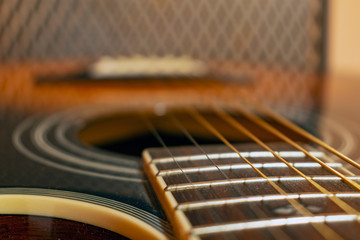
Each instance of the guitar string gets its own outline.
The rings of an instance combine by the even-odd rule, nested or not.
[[[172,153],[165,143],[157,130],[148,117],[143,113],[144,114],[140,114],[141,119],[145,122],[145,124],[148,129],[153,135],[156,139],[161,145],[168,153],[182,173],[188,182],[192,182],[191,181],[189,177],[183,170],[181,167],[181,166],[175,159]],[[151,162],[149,163],[152,163],[152,159]],[[158,171],[157,175],[159,173]]]
[[[233,182],[232,182],[227,174],[223,172],[213,160],[209,157],[207,153],[200,145],[186,128],[176,116],[175,114],[171,113],[168,114],[170,118],[174,123],[181,131],[192,143],[198,150],[204,154],[209,162],[216,167],[223,177],[227,179],[234,192],[239,195],[244,195],[244,192],[233,186]],[[285,239],[291,240],[290,236],[285,232],[281,229],[274,229],[270,228],[266,230],[277,239],[282,239],[287,240]],[[255,206],[249,206],[250,209],[254,212],[255,216],[263,218],[268,217],[268,215],[262,210],[259,207]],[[220,197],[214,190],[213,192],[220,198]],[[239,211],[241,211],[240,210],[236,208],[232,210]]]
[[[359,214],[356,210],[349,206],[344,202],[336,197],[332,198],[333,194],[317,183],[313,180],[309,178],[302,172],[293,166],[287,161],[278,154],[262,141],[252,133],[248,130],[239,122],[232,117],[227,113],[221,109],[216,107],[215,112],[226,121],[238,130],[245,134],[258,144],[270,152],[277,158],[298,174],[323,193],[328,195],[332,200],[340,206],[342,206],[343,210],[350,214]],[[251,113],[245,113],[244,115],[246,116]]]
[[[208,155],[204,150],[197,142],[194,138],[177,118],[174,114],[170,113],[168,113],[168,114],[170,118],[174,123],[181,131],[192,143],[196,148],[206,156],[207,160],[211,162],[211,164],[213,164],[223,176],[223,177],[228,179],[227,175],[220,169],[212,159],[210,159]],[[221,198],[221,197],[216,191],[212,191],[217,198]],[[290,239],[287,237],[285,237],[282,233],[281,238],[282,236],[283,238],[281,239]],[[275,234],[277,235],[272,234],[275,236],[281,237],[279,236],[281,235],[279,234]],[[260,217],[260,215],[257,216],[255,212],[254,213],[256,217]],[[238,211],[240,210],[236,209],[234,210],[238,210]],[[236,237],[235,235],[234,238]]]
[[[336,162],[335,160],[328,156],[324,154],[325,155],[321,157],[328,162]],[[348,174],[352,176],[356,176],[356,174],[348,169],[346,168],[341,169]],[[315,151],[318,150],[314,147],[310,145],[307,145],[307,147],[308,147],[310,151]]]
[[[252,120],[260,126],[272,133],[281,139],[300,151],[301,151],[307,156],[318,163],[331,173],[341,178],[345,182],[360,192],[360,185],[354,181],[348,178],[344,175],[331,167],[327,166],[323,161],[309,153],[309,152],[285,135],[278,130],[255,115],[246,110],[242,106],[238,105],[236,107],[241,111],[242,111],[245,116]],[[289,129],[295,130],[300,133],[305,137],[310,134],[303,130],[299,132],[299,128],[294,125]],[[344,158],[340,157],[344,160],[350,163],[354,162],[352,165],[358,168],[357,165],[354,161],[347,157]],[[326,146],[339,154],[336,156],[340,156],[344,155],[340,153],[323,142],[322,145]],[[275,118],[279,119],[281,124],[285,125],[286,121],[282,121],[280,117],[278,116]],[[317,139],[316,144],[320,143],[321,141]],[[308,138],[311,141],[316,139]]]
[[[268,109],[268,108],[261,104],[257,101],[255,99],[249,98],[249,99],[259,112],[262,112],[266,114],[278,122],[301,135],[311,141],[322,147],[355,167],[360,170],[360,164],[356,162],[347,156],[343,154],[337,150],[311,134],[292,123],[288,120],[274,112]]]
[[[190,183],[192,182],[190,178],[183,170],[181,166],[178,161],[177,162],[172,152],[169,148],[165,143],[163,139],[149,118],[143,113],[139,115],[143,121],[144,121],[146,126],[156,139],[168,153],[173,160],[173,161],[177,166],[180,170],[185,178]],[[215,222],[219,220],[220,218],[217,213],[212,212],[208,211],[209,214]],[[196,191],[195,192],[198,196],[201,199],[206,200],[206,197],[201,193],[203,192]],[[159,171],[156,176],[161,172]],[[178,209],[177,208],[176,206],[174,210]],[[151,160],[150,164],[153,161]],[[213,215],[215,214],[216,216]]]
[[[212,133],[217,137],[226,145],[236,153],[242,159],[248,164],[262,177],[277,191],[282,195],[287,196],[287,192],[275,183],[270,180],[262,171],[257,168],[233,146],[223,135],[194,108],[187,108],[188,112],[200,123],[204,126]],[[344,239],[331,228],[324,223],[317,223],[311,222],[310,224],[326,239]],[[286,199],[301,215],[306,216],[315,216],[297,201],[294,199]]]
[[[240,105],[236,105],[237,110],[246,117],[265,129],[269,131],[277,136],[281,139],[297,149],[303,152],[305,155],[310,157],[317,162],[327,170],[328,170],[332,173],[339,173],[335,174],[351,186],[354,186],[357,191],[358,184],[351,179],[348,178],[331,167],[327,165],[322,161],[316,157],[312,155],[306,150],[272,126],[259,117],[253,114],[246,110]],[[258,139],[252,139],[255,140],[265,148],[277,157],[281,161],[285,163],[288,167],[294,171],[299,175],[305,179],[316,188],[323,193],[327,195],[330,200],[331,200],[347,213],[352,214],[360,215],[358,211],[342,200],[313,180],[311,179],[305,174],[293,166],[288,163],[288,162],[273,151],[265,144]],[[229,115],[229,121],[236,126],[237,130],[247,130],[243,129],[238,121],[234,121]]]

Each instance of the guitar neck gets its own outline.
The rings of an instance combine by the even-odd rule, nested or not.
[[[224,144],[203,146],[198,144],[193,138],[194,145],[189,147],[166,147],[159,149],[149,149],[143,153],[145,170],[170,220],[174,226],[176,234],[180,239],[240,239],[293,239],[299,237],[315,239],[331,239],[354,238],[358,233],[357,223],[359,219],[357,201],[360,196],[358,192],[360,177],[346,167],[347,164],[358,168],[356,163],[336,151],[315,137],[280,118],[278,120],[285,125],[290,124],[293,130],[310,141],[301,143],[293,141],[284,134],[251,113],[242,112],[261,126],[279,137],[279,143],[266,143],[242,126],[240,122],[231,121],[232,115],[219,111],[219,117],[223,117],[255,142],[250,144],[232,144],[205,118],[194,109],[189,112],[206,128],[221,140]],[[330,158],[329,152],[344,161],[334,161],[335,157]],[[321,151],[314,147],[314,142],[322,146]]]

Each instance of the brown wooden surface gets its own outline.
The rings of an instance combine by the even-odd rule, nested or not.
[[[65,239],[73,240],[82,239],[96,240],[107,239],[129,239],[104,229],[82,223],[47,217],[14,215],[0,215],[0,239],[32,240],[39,239],[58,239],[56,240]]]
[[[6,94],[0,95],[0,105],[10,105],[15,108],[19,107],[34,111],[43,111],[81,105],[98,103],[103,104],[115,102],[119,105],[134,107],[154,104],[162,101],[179,105],[189,103],[209,104],[213,100],[230,101],[243,97],[245,93],[250,93],[254,91],[264,99],[269,98],[276,104],[287,104],[287,96],[293,99],[294,91],[286,91],[287,84],[281,84],[282,79],[300,78],[301,85],[308,89],[310,98],[309,102],[319,100],[322,96],[322,81],[319,76],[312,74],[300,74],[295,70],[268,69],[263,66],[242,65],[230,68],[240,68],[242,72],[249,74],[253,81],[240,82],[215,81],[183,81],[183,79],[167,82],[162,80],[149,82],[145,81],[128,81],[106,82],[105,84],[100,81],[90,83],[85,81],[72,82],[70,81],[62,82],[53,81],[51,76],[64,76],[78,73],[83,70],[88,62],[84,61],[77,62],[37,63],[0,65],[0,91]],[[274,86],[281,86],[286,89],[281,92],[281,96],[270,89]],[[47,82],[40,84],[36,84],[37,78],[47,79],[46,76],[50,76]],[[230,67],[225,67],[219,71],[225,71]]]

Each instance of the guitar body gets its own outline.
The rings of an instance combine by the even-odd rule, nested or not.
[[[144,82],[89,81],[37,82],[38,77],[45,75],[49,72],[70,73],[75,72],[83,63],[42,66],[27,65],[2,67],[0,75],[0,139],[1,143],[0,152],[0,238],[7,238],[17,235],[21,239],[41,237],[54,239],[66,237],[93,239],[139,239],[144,238],[148,239],[173,238],[173,230],[147,178],[143,172],[142,162],[139,152],[148,147],[153,147],[154,139],[149,139],[146,135],[151,132],[141,120],[143,114],[163,133],[168,134],[173,141],[172,145],[187,145],[160,119],[167,110],[164,102],[174,109],[175,115],[179,115],[190,102],[205,109],[203,113],[207,119],[212,119],[212,113],[208,113],[208,108],[212,103],[207,96],[215,96],[224,103],[232,102],[242,91],[249,91],[248,86],[214,82],[210,82],[205,85],[198,81],[187,82],[175,81],[168,83],[162,81]],[[316,133],[325,137],[330,144],[356,158],[358,148],[354,144],[350,146],[345,142],[350,140],[354,143],[357,139],[356,132],[348,136],[350,131],[336,123],[320,118],[322,128]],[[215,140],[207,133],[199,130],[183,118],[186,127],[207,144],[214,144]],[[232,136],[230,130],[228,134],[231,141],[244,142],[242,137]],[[144,139],[139,142],[139,135]]]
[[[141,158],[122,156],[111,152],[100,150],[80,142],[77,138],[78,130],[89,120],[115,111],[110,99],[104,104],[99,104],[97,95],[106,94],[132,94],[124,90],[113,90],[113,84],[72,83],[64,84],[37,84],[35,80],[37,73],[32,72],[33,67],[25,67],[15,68],[10,67],[1,69],[0,120],[1,130],[0,165],[1,186],[0,201],[0,238],[11,238],[16,235],[21,239],[41,237],[55,239],[72,236],[76,239],[108,239],[127,238],[132,239],[151,238],[155,239],[171,237],[172,233],[171,227],[153,195],[141,168]],[[70,117],[71,123],[63,133],[70,148],[56,140],[54,129]],[[34,144],[38,127],[41,133],[44,126],[46,132],[39,144]],[[128,104],[121,98],[122,103],[115,108],[120,110]],[[109,110],[94,107],[110,105]]]

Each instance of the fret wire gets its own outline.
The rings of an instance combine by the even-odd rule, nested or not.
[[[146,125],[151,132],[159,142],[162,146],[169,154],[174,160],[175,164],[177,164],[178,168],[182,169],[180,165],[175,159],[173,154],[164,141],[155,127],[148,118],[145,114],[140,114],[140,116],[144,121]],[[199,199],[206,199],[201,192],[197,191],[196,190],[196,194],[201,198]],[[183,173],[183,174],[188,182],[191,183],[192,183],[191,179],[189,177],[186,173]],[[212,214],[212,212],[210,212],[210,215],[215,221],[214,214],[219,215],[216,213]],[[174,210],[178,209],[177,208],[176,206]],[[160,171],[158,171],[157,175],[158,175]],[[218,215],[217,218],[219,217]]]
[[[231,152],[227,152],[223,153],[207,153],[207,155],[200,155],[178,156],[174,156],[174,157],[178,162],[189,161],[198,161],[207,160],[207,156],[211,159],[224,159],[235,158],[239,156],[235,153]],[[250,152],[241,152],[242,155],[246,157],[265,158],[270,158],[274,156],[270,153],[266,151],[252,151]],[[305,154],[299,151],[294,153],[293,151],[278,151],[278,154],[283,157],[292,158],[296,158],[303,157],[307,156]],[[174,160],[171,158],[161,157],[153,160],[153,162],[160,163],[164,163],[169,162]],[[313,151],[309,153],[311,154],[319,157],[323,157],[325,155],[321,152],[315,151]]]
[[[202,181],[200,182],[186,183],[169,185],[166,189],[168,191],[178,191],[192,189],[208,187],[215,186],[219,186],[228,184],[228,181],[220,180],[215,180],[213,181]],[[265,182],[267,180],[263,178],[252,177],[250,178],[238,178],[230,179],[230,181],[234,184],[245,184]],[[284,177],[268,177],[268,180],[281,182],[282,181],[305,181],[307,180],[302,177],[298,176],[288,176]],[[341,181],[341,178],[331,175],[319,175],[317,176],[311,176],[310,178],[317,181]],[[360,176],[354,176],[349,178],[359,181],[360,181]]]
[[[251,99],[251,100],[253,104],[259,111],[264,113],[280,123],[313,142],[342,159],[352,165],[358,169],[360,169],[360,164],[356,162],[350,158],[329,145],[324,142],[318,138],[309,133],[303,129],[297,126],[296,125],[285,118],[274,112],[269,109],[261,104],[257,101],[253,99]]]
[[[196,201],[179,204],[179,208],[184,211],[188,211],[190,210],[207,208],[212,207],[222,206],[226,204],[232,205],[237,204],[245,204],[257,202],[261,202],[276,201],[290,199],[308,199],[327,198],[327,195],[323,193],[299,193],[301,194],[275,195],[259,195],[244,197],[228,198],[207,200],[205,201]],[[343,193],[334,193],[333,195],[340,197],[345,197],[360,198],[360,193],[345,192]]]
[[[233,185],[233,183],[229,177],[221,170],[215,162],[211,159],[210,158],[206,152],[199,144],[195,139],[185,127],[177,118],[174,114],[170,114],[170,116],[172,120],[190,141],[203,153],[210,162],[214,165],[227,181],[230,185]],[[281,229],[266,229],[277,239],[282,239],[286,240],[286,239],[290,240],[291,238]],[[259,217],[263,217],[261,218],[267,217],[267,214],[262,210],[258,207],[254,206],[250,206],[250,209]],[[240,195],[243,195],[243,192],[232,186],[232,190],[236,192]],[[182,205],[180,203],[180,205],[178,207]],[[215,193],[217,196],[216,192]]]
[[[244,169],[252,169],[250,168],[252,167],[247,164],[243,164],[239,163],[241,164],[230,164],[211,166],[189,167],[185,167],[181,169],[174,168],[170,169],[160,170],[158,175],[161,176],[165,176],[181,174],[186,173],[205,172],[216,171],[216,170],[221,171],[225,170]],[[289,166],[284,163],[275,162],[272,162],[268,163],[253,163],[253,167],[254,166],[259,169],[264,168],[270,169],[273,168],[286,168]],[[307,162],[297,162],[295,163],[289,163],[291,166],[299,168],[308,168],[321,167],[321,165],[317,163]],[[330,166],[338,167],[342,167],[342,164],[338,163],[326,163]]]
[[[278,192],[283,195],[288,195],[286,191],[276,184],[268,179],[268,177],[261,171],[255,167],[253,165],[246,157],[242,156],[240,152],[208,121],[195,109],[191,107],[187,109],[190,114],[200,123],[204,126],[230,148],[239,155],[239,157],[247,163],[261,176],[266,179],[269,184]],[[323,223],[311,223],[314,228],[325,238],[336,239],[342,239],[342,237],[335,232],[332,228]],[[315,216],[311,212],[301,205],[300,203],[293,199],[286,199],[298,212],[304,216]]]
[[[346,215],[332,214],[330,215],[319,215],[299,217],[280,218],[242,222],[229,223],[220,225],[215,225],[199,226],[194,229],[194,234],[199,235],[205,235],[214,234],[219,232],[240,231],[253,229],[270,228],[272,227],[287,226],[304,224],[313,223],[311,224],[319,223],[323,223],[350,222],[356,220],[360,220],[360,216],[356,215]],[[334,239],[332,238],[325,238],[328,239]]]
[[[310,178],[308,176],[292,165],[286,160],[280,156],[272,149],[266,144],[251,132],[244,127],[241,123],[236,120],[226,112],[218,107],[214,107],[216,113],[231,125],[239,131],[246,135],[250,138],[255,142],[270,152],[278,159],[288,166],[292,170],[305,179],[312,185],[320,191],[325,194],[327,194],[330,199],[348,214],[355,214],[360,215],[358,211],[340,199],[335,196],[329,191],[325,188]],[[261,123],[264,121],[256,116],[254,116],[250,113],[241,111],[245,116],[249,116],[249,120],[257,120],[257,122]],[[321,161],[323,164],[322,166],[329,168],[326,164]],[[347,180],[356,183],[350,179]],[[264,124],[259,125],[263,126]],[[239,109],[242,110],[242,108]]]

